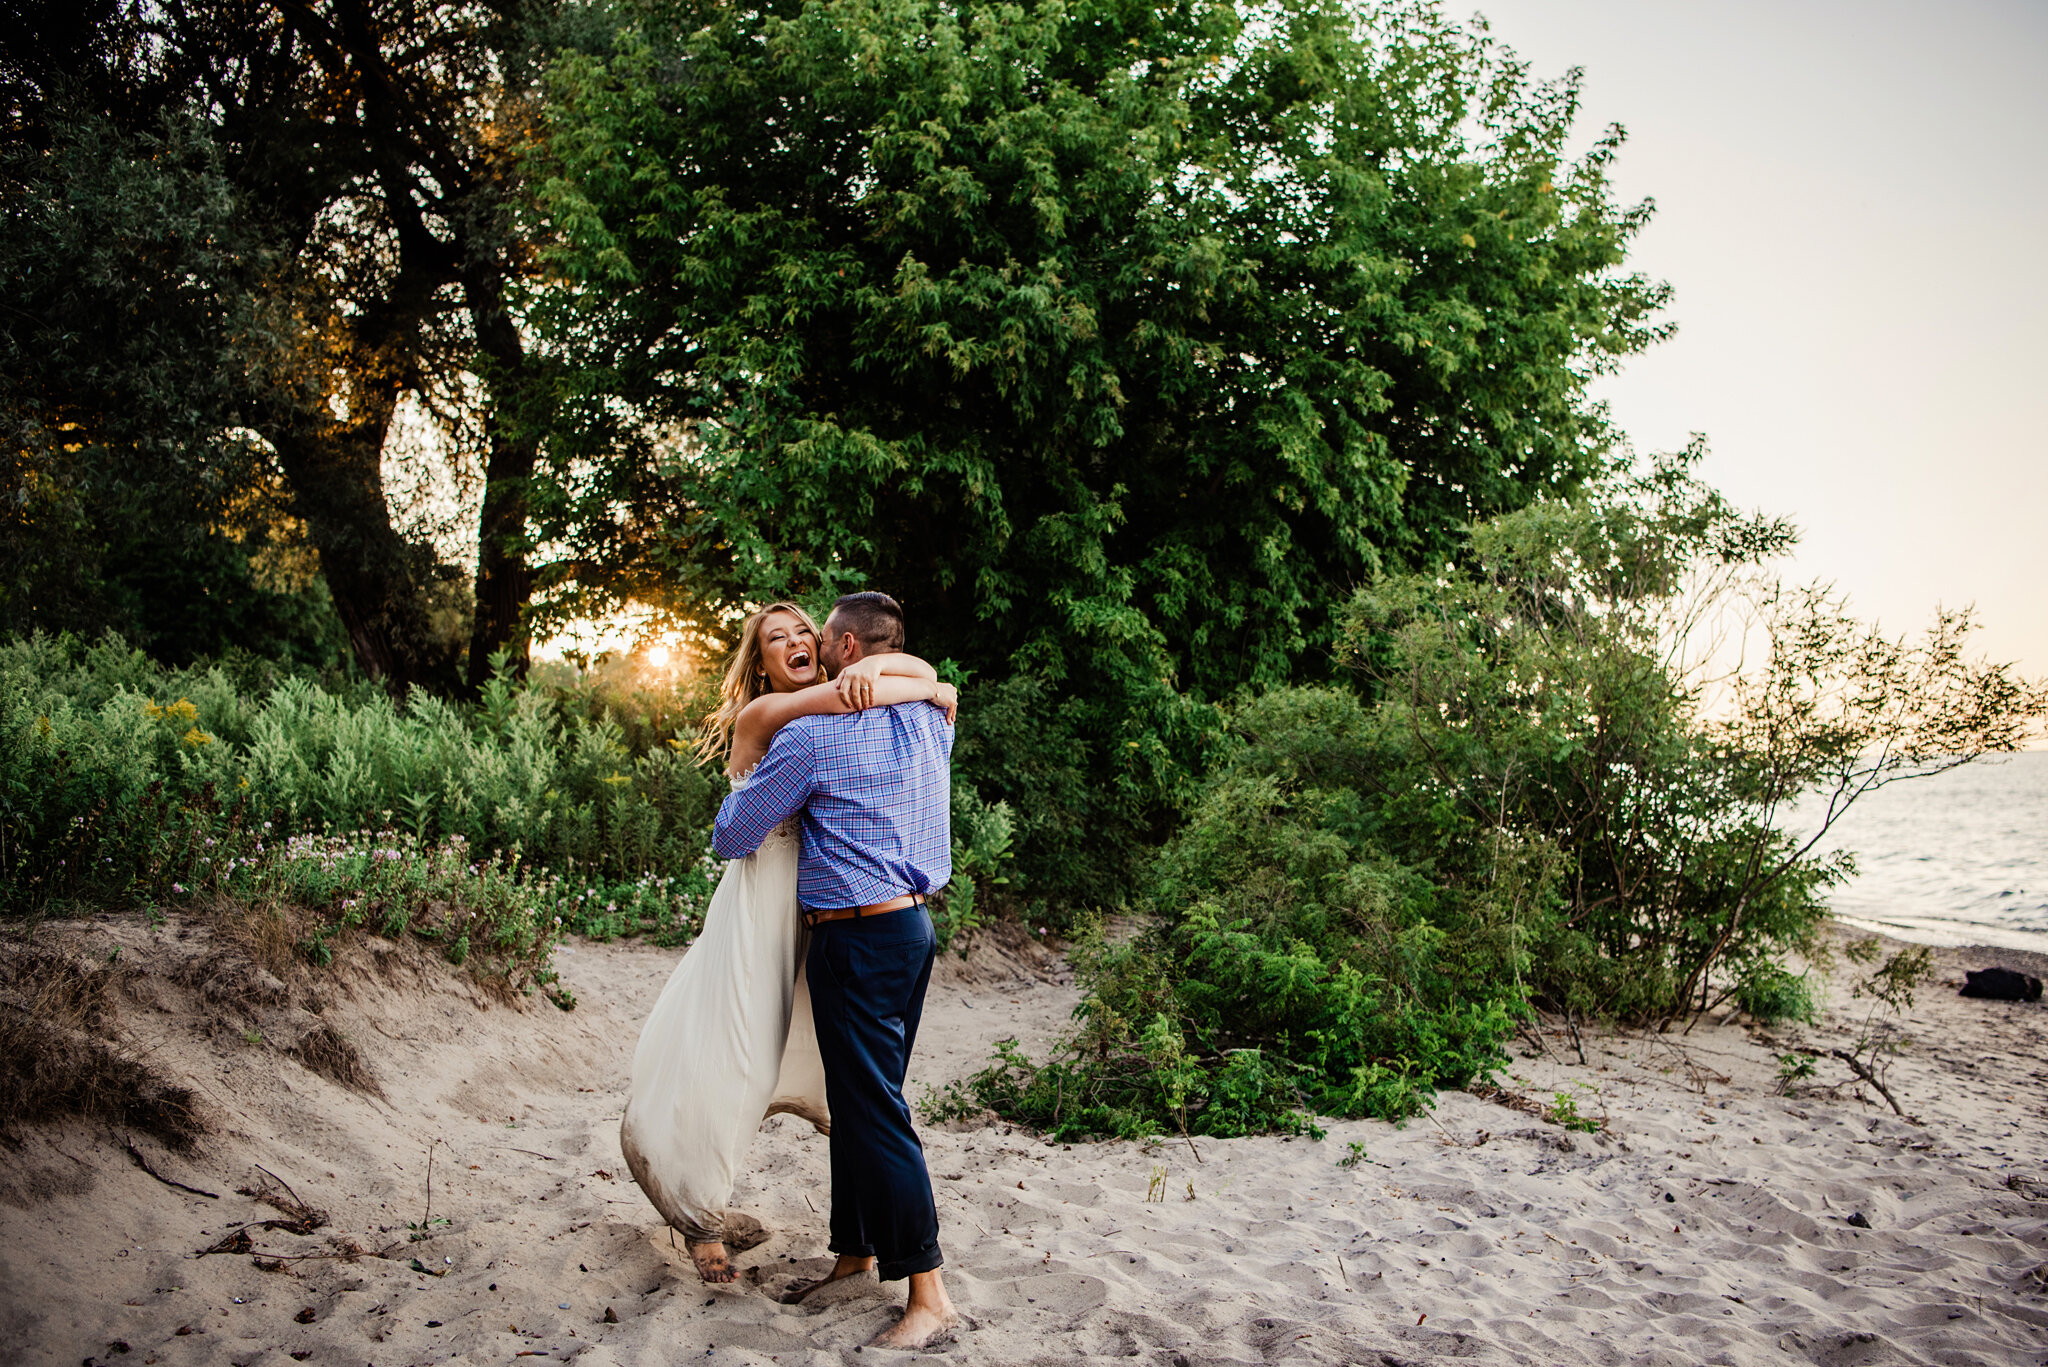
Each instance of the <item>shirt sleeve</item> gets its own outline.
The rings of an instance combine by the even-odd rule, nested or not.
[[[741,858],[754,852],[776,825],[801,810],[814,790],[815,751],[808,727],[790,725],[777,733],[764,756],[743,785],[731,792],[722,804],[714,826],[713,851],[722,859]]]

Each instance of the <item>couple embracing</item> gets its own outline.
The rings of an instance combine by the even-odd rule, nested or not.
[[[926,662],[903,653],[904,615],[888,595],[861,592],[837,600],[821,633],[801,607],[777,602],[748,619],[705,735],[708,750],[727,753],[732,788],[717,817],[713,850],[728,862],[698,938],[665,987],[636,1048],[620,1143],[640,1187],[686,1243],[705,1282],[734,1280],[724,1241],[745,1238],[747,1218],[726,1210],[744,1148],[766,1114],[796,1113],[830,1136],[832,1274],[787,1299],[873,1267],[883,1280],[910,1280],[904,1317],[873,1340],[878,1347],[918,1348],[944,1339],[959,1322],[942,1282],[936,1211],[929,1176],[902,1089],[936,949],[924,897],[950,880],[949,767],[957,693]]]

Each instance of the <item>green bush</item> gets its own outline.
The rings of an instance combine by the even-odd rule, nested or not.
[[[1073,1036],[1040,1068],[1012,1049],[966,1085],[961,1097],[1063,1136],[1176,1132],[1218,1135],[1313,1128],[1313,1115],[1403,1117],[1425,1104],[1430,1089],[1483,1077],[1503,1057],[1500,1047],[1522,1005],[1517,983],[1531,890],[1512,876],[1474,887],[1443,884],[1381,850],[1378,802],[1362,789],[1369,716],[1358,697],[1340,689],[1291,689],[1249,702],[1232,717],[1232,750],[1209,780],[1182,830],[1155,859],[1147,877],[1148,919],[1119,935],[1092,922],[1074,945],[1074,961],[1087,992]]]
[[[460,836],[433,845],[407,834],[388,830],[328,836],[303,835],[235,842],[241,853],[203,863],[195,884],[173,883],[169,889],[172,906],[214,891],[246,904],[277,900],[314,914],[316,926],[299,948],[312,961],[325,961],[331,937],[359,927],[388,938],[412,936],[440,943],[449,960],[483,974],[502,976],[518,987],[551,984],[555,975],[544,966],[564,927],[548,882],[523,876],[515,854],[479,858]]]
[[[608,881],[602,878],[546,879],[550,910],[562,918],[564,930],[600,941],[629,936],[645,936],[655,945],[668,946],[690,943],[702,929],[704,915],[724,865],[707,849],[694,865],[673,874],[649,874],[633,880]]]
[[[1775,1011],[1797,1012],[1800,997],[1780,966],[1788,955],[1813,949],[1828,889],[1848,871],[1848,858],[1819,853],[1820,831],[1785,828],[1791,803],[1813,793],[1831,822],[1871,788],[1949,768],[1983,752],[2018,748],[2044,710],[2044,691],[2003,667],[1967,661],[1968,616],[1943,613],[1924,637],[1889,637],[1853,618],[1825,588],[1787,588],[1765,566],[1795,543],[1789,524],[1740,512],[1696,478],[1700,448],[1614,473],[1597,498],[1545,501],[1472,527],[1467,554],[1430,572],[1385,577],[1359,591],[1349,614],[1347,651],[1373,704],[1367,790],[1382,794],[1386,849],[1440,881],[1482,879],[1503,841],[1552,862],[1558,914],[1532,920],[1527,984],[1542,1004],[1566,1012],[1665,1022],[1742,997]],[[1740,639],[1747,666],[1736,672],[1719,641]]]
[[[1159,688],[1136,703],[1117,707],[1070,693],[1038,673],[1025,672],[997,681],[975,681],[965,689],[954,753],[955,783],[1008,810],[1013,861],[998,901],[1003,910],[1063,931],[1085,912],[1124,905],[1139,895],[1147,861],[1192,791],[1192,778],[1220,737],[1219,710]]]
[[[524,686],[496,677],[474,708],[418,695],[403,707],[375,691],[336,692],[301,675],[276,675],[256,690],[221,666],[170,672],[113,643],[90,647],[40,637],[0,647],[0,911],[17,913],[84,904],[168,901],[173,884],[200,887],[222,858],[250,858],[257,831],[284,835],[400,831],[423,849],[458,840],[479,859],[507,858],[554,879],[567,923],[601,934],[643,930],[685,934],[708,888],[703,855],[724,782],[689,756],[683,738],[642,729],[643,748],[633,749],[614,710],[577,691]],[[695,715],[670,698],[671,714]]]
[[[1008,883],[1008,872],[1015,857],[1011,845],[1015,822],[1007,802],[985,803],[970,785],[956,780],[952,786],[951,811],[953,877],[932,906],[939,951],[957,945],[962,956],[966,953],[965,933],[984,924],[983,901],[986,894]]]
[[[1810,1023],[1817,1019],[1818,1007],[1811,983],[1806,973],[1792,974],[1774,963],[1758,963],[1735,987],[1734,998],[1741,1010],[1766,1026],[1791,1019]]]
[[[1814,946],[1826,889],[1847,866],[1780,824],[1795,797],[1819,790],[1832,819],[1869,788],[2017,746],[2048,706],[2042,687],[1960,657],[1968,619],[1944,615],[1922,643],[1883,637],[1851,619],[1822,591],[1786,591],[1758,568],[1792,543],[1789,527],[1736,511],[1691,476],[1697,450],[1613,475],[1596,499],[1542,502],[1473,527],[1463,556],[1423,573],[1385,575],[1359,590],[1344,627],[1355,687],[1282,687],[1234,706],[1225,743],[1178,831],[1149,864],[1127,933],[1083,935],[1074,957],[1087,993],[1070,1036],[1041,1064],[1010,1048],[940,1104],[985,1106],[1060,1134],[1232,1133],[1312,1127],[1314,1115],[1400,1117],[1495,1067],[1514,1020],[1531,1008],[1665,1022],[1732,1000],[1767,1019],[1812,1013],[1811,992],[1783,963]],[[1737,609],[1762,635],[1761,663],[1731,682],[1694,648]]]

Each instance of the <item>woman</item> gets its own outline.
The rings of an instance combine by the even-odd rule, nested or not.
[[[801,968],[806,947],[796,899],[797,823],[793,818],[748,857],[729,862],[706,913],[703,932],[675,970],[644,1027],[635,1053],[621,1131],[621,1147],[636,1180],[673,1229],[681,1230],[702,1280],[715,1283],[734,1280],[724,1241],[729,1232],[726,1206],[748,1141],[767,1114],[792,1111],[827,1132],[824,1078]],[[847,667],[834,682],[821,682],[817,628],[801,607],[777,602],[748,618],[721,687],[721,705],[705,722],[704,754],[728,753],[728,776],[741,785],[780,728],[796,717],[929,700],[953,715],[958,696],[922,659],[898,653],[871,656]]]

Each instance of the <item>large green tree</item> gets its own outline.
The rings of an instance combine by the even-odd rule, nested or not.
[[[395,690],[475,687],[496,648],[523,645],[521,614],[530,591],[523,493],[535,449],[527,426],[512,419],[527,393],[529,364],[506,297],[526,258],[506,211],[517,189],[508,155],[525,115],[520,73],[535,42],[534,8],[516,0],[441,5],[412,0],[232,0],[199,6],[92,0],[82,6],[26,3],[5,16],[7,255],[31,283],[0,331],[10,362],[9,425],[65,439],[21,445],[16,490],[139,488],[156,500],[200,471],[216,502],[245,508],[260,494],[302,524],[358,663]],[[384,483],[383,462],[409,395],[437,412],[484,484],[473,612],[463,574],[402,528]],[[68,543],[56,532],[106,501],[45,496],[23,528],[16,597],[47,598],[37,567]],[[450,628],[448,606],[475,626],[468,642]]]
[[[1461,524],[1580,482],[1611,438],[1587,380],[1653,338],[1662,288],[1623,271],[1624,250],[1648,211],[1615,206],[1605,175],[1619,132],[1568,161],[1575,80],[1538,85],[1511,56],[1423,4],[1362,9],[1314,0],[1269,5],[780,0],[754,7],[627,0],[612,33],[556,61],[538,179],[554,275],[531,299],[564,394],[542,522],[564,547],[558,611],[618,596],[671,596],[678,613],[856,583],[886,586],[906,600],[924,649],[991,671],[1024,669],[1128,700],[1169,685],[1202,699],[1322,670],[1337,605],[1365,575],[1444,550]]]

